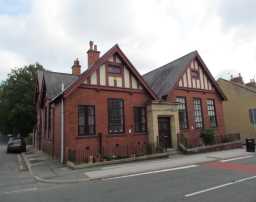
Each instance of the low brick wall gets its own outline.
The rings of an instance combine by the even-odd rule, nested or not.
[[[242,146],[242,145],[241,141],[233,141],[235,142],[224,143],[213,145],[202,146],[198,147],[190,148],[186,148],[181,144],[179,144],[179,148],[182,149],[180,150],[187,154],[199,153],[208,152],[217,151],[233,149],[237,148],[241,148]]]

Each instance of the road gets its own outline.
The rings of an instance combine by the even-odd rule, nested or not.
[[[16,201],[21,202],[72,202],[76,201],[87,202],[126,202],[130,201],[137,202],[180,202],[184,201],[193,202],[219,202],[228,201],[237,202],[256,202],[256,156],[244,159],[239,159],[226,162],[216,162],[190,166],[181,168],[176,170],[170,169],[152,173],[143,173],[138,175],[124,176],[121,178],[111,178],[103,180],[72,184],[63,184],[59,185],[49,184],[44,184],[35,182],[28,172],[19,171],[17,165],[17,154],[6,154],[4,151],[4,146],[0,146],[0,202],[12,202]]]

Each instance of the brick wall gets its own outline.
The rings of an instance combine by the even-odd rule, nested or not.
[[[223,135],[225,133],[224,129],[223,108],[223,102],[215,91],[195,91],[179,89],[177,88],[170,93],[167,99],[168,100],[172,102],[176,102],[176,98],[177,96],[181,96],[186,97],[187,106],[188,124],[189,125],[188,129],[184,129],[180,131],[188,137],[190,144],[195,145],[201,144],[200,143],[200,133],[202,129],[197,129],[195,128],[194,119],[194,113],[193,98],[201,98],[203,116],[203,120],[204,128],[210,128],[210,122],[208,116],[207,105],[206,101],[208,100],[206,99],[214,99],[215,103],[216,116],[217,120],[217,128],[215,129],[215,133],[219,135]],[[192,129],[192,125],[193,127],[195,129]]]
[[[134,127],[134,121],[133,106],[144,106],[152,99],[144,92],[129,92],[101,90],[93,89],[79,88],[64,101],[65,114],[65,159],[67,159],[68,151],[71,150],[76,150],[76,157],[77,161],[81,161],[82,156],[89,154],[95,154],[99,152],[99,137],[78,137],[78,116],[77,105],[95,105],[96,123],[96,134],[102,133],[102,147],[105,155],[112,155],[113,152],[118,151],[120,155],[136,153],[140,148],[148,142],[148,137],[146,133],[142,134],[136,134],[133,129]],[[109,98],[116,98],[123,99],[124,101],[125,132],[122,134],[114,135],[108,134],[108,118],[107,99]],[[128,133],[129,129],[132,129],[131,135]],[[59,144],[55,140],[55,144]],[[57,133],[58,129],[54,132]]]

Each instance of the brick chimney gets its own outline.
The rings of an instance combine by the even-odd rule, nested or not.
[[[78,76],[80,75],[81,71],[81,65],[79,63],[78,57],[75,61],[74,59],[74,63],[72,67],[72,74]]]
[[[243,79],[240,73],[239,74],[237,77],[233,77],[231,74],[231,81],[242,84],[244,84]]]
[[[97,45],[94,45],[93,41],[90,41],[89,43],[89,47],[90,45],[88,52],[87,50],[88,60],[88,68],[89,68],[98,60],[100,56],[100,52],[97,49]]]
[[[251,79],[249,83],[246,83],[246,86],[256,88],[256,84],[255,79]]]

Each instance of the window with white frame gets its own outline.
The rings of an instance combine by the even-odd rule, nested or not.
[[[177,96],[176,101],[178,104],[179,119],[180,129],[184,129],[188,128],[187,110],[186,103],[186,98],[184,97],[178,97]]]
[[[195,128],[203,128],[203,117],[202,112],[201,99],[198,98],[194,98],[193,102],[194,108],[194,114],[195,124]]]
[[[210,122],[210,126],[213,128],[217,127],[217,122],[215,108],[215,104],[213,99],[208,99],[207,101],[207,105],[208,115]]]

